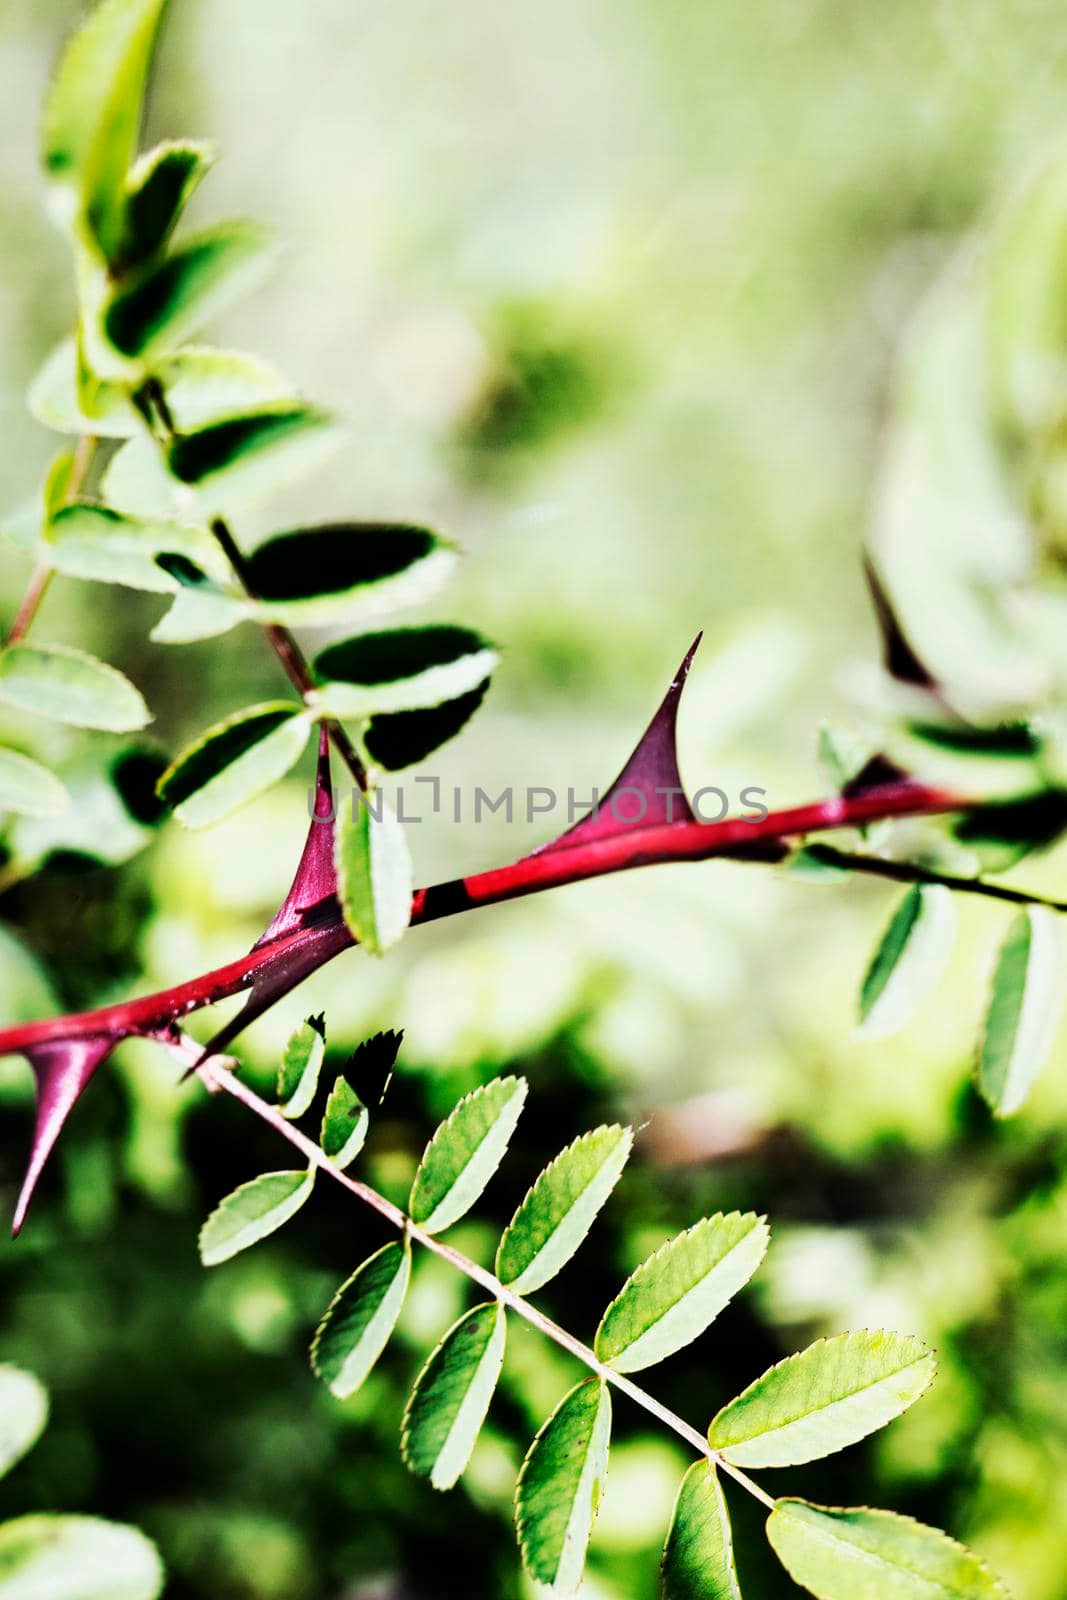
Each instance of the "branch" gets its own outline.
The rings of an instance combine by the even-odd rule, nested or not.
[[[743,856],[747,847],[800,838],[814,832],[910,816],[944,814],[970,807],[972,800],[902,781],[849,798],[837,797],[773,813],[752,822],[732,818],[715,824],[685,821],[644,826],[623,826],[616,832],[567,844],[566,839],[503,867],[421,889],[414,894],[411,924],[425,923],[515,898],[641,866]],[[307,910],[298,929],[260,945],[236,960],[171,988],[89,1012],[25,1023],[0,1031],[0,1054],[27,1051],[48,1042],[88,1036],[116,1039],[133,1034],[170,1041],[174,1024],[191,1013],[253,987],[257,980],[281,973],[294,979],[271,997],[270,1004],[356,942],[344,922],[335,896]],[[254,1018],[241,1012],[241,1027]]]
[[[1030,905],[1044,907],[1059,913],[1067,912],[1067,901],[1044,896],[1038,893],[990,882],[981,878],[942,873],[917,863],[840,850],[830,845],[817,844],[809,852],[819,863],[894,881],[945,887],[954,892],[965,893],[1023,906]]]
[[[452,1266],[494,1298],[658,1420],[704,1458],[727,1473],[766,1507],[773,1509],[775,1501],[759,1485],[710,1446],[707,1437],[622,1374],[599,1360],[593,1350],[504,1284],[496,1276],[415,1224],[405,1212],[367,1185],[351,1177],[331,1162],[320,1147],[218,1061],[217,1056],[197,1065],[196,1072],[209,1090],[220,1090],[234,1097],[298,1149],[311,1166],[325,1173],[401,1232]],[[179,1053],[199,1058],[199,1050],[193,1041],[180,1040],[174,1047]]]

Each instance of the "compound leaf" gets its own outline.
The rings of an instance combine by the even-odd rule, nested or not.
[[[299,758],[307,742],[311,727],[311,717],[291,702],[277,701],[247,708],[214,725],[176,758],[159,780],[156,791],[184,825],[194,828],[211,825],[247,803],[287,773]]]
[[[702,1459],[691,1466],[682,1481],[675,1504],[663,1554],[661,1572],[663,1600],[742,1600],[734,1556],[731,1525],[727,1506],[718,1475],[712,1463]]]
[[[446,1490],[453,1486],[467,1466],[499,1378],[505,1350],[506,1316],[503,1306],[494,1301],[471,1309],[448,1331],[422,1368],[406,1407],[402,1426],[401,1451],[406,1464],[417,1475],[428,1478],[435,1489]]]
[[[139,691],[121,672],[86,653],[68,646],[16,643],[0,652],[0,702],[73,726],[106,731],[121,732],[142,728],[152,717]]]
[[[291,1035],[287,1042],[278,1071],[277,1090],[281,1115],[294,1120],[306,1113],[314,1098],[325,1051],[325,1030],[323,1016],[307,1018]]]
[[[1008,1600],[1008,1593],[978,1557],[941,1531],[884,1510],[823,1508],[795,1498],[778,1500],[766,1524],[769,1541],[789,1575],[821,1600]]]
[[[1063,1002],[1063,948],[1054,914],[1044,908],[1027,907],[1014,918],[998,953],[978,1057],[978,1081],[981,1092],[997,1116],[1007,1116],[1021,1107],[1050,1052]]]
[[[199,1241],[201,1259],[205,1266],[213,1266],[225,1261],[276,1231],[298,1211],[310,1197],[314,1182],[314,1169],[306,1171],[282,1171],[263,1174],[231,1192],[210,1215],[201,1230]]]
[[[568,1262],[580,1246],[617,1181],[632,1148],[632,1129],[618,1125],[604,1125],[577,1138],[541,1173],[523,1201],[501,1239],[496,1258],[496,1275],[504,1283],[523,1295],[546,1284]]]
[[[819,1341],[771,1368],[717,1414],[708,1431],[709,1442],[731,1464],[743,1467],[779,1467],[804,1463],[841,1450],[887,1424],[917,1400],[932,1380],[936,1365],[934,1355],[920,1339],[888,1332],[860,1330]]]
[[[311,1352],[312,1367],[336,1396],[343,1398],[358,1390],[387,1344],[402,1307],[410,1277],[411,1256],[407,1245],[392,1241],[363,1263],[338,1291],[316,1333]]]
[[[941,885],[912,885],[894,910],[864,977],[860,998],[860,1035],[865,1038],[884,1038],[900,1029],[936,983],[951,950],[955,920],[950,891]]]
[[[607,1385],[593,1377],[570,1391],[538,1433],[523,1464],[517,1484],[515,1502],[516,1524],[524,1566],[535,1580],[568,1594],[574,1592],[581,1579],[586,1553],[606,1477],[611,1427],[611,1400]]]
[[[414,1179],[409,1202],[409,1216],[429,1234],[442,1232],[465,1214],[481,1195],[503,1157],[525,1101],[528,1085],[525,1079],[505,1076],[478,1088],[459,1101],[445,1122],[438,1127],[426,1148]]]
[[[731,1213],[707,1218],[667,1243],[633,1273],[605,1314],[594,1340],[597,1357],[622,1372],[637,1371],[665,1359],[700,1336],[757,1269],[765,1253],[770,1235],[765,1220],[752,1213]]]

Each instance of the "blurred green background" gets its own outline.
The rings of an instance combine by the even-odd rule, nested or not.
[[[439,610],[483,627],[505,652],[485,710],[433,764],[446,785],[603,787],[618,769],[694,633],[707,630],[682,717],[683,771],[690,785],[763,786],[773,806],[816,794],[815,728],[841,711],[874,641],[859,562],[896,351],[940,268],[1066,128],[1067,32],[1059,5],[964,0],[715,0],[546,0],[537,7],[318,0],[172,0],[149,131],[216,137],[224,158],[193,205],[200,220],[239,212],[270,220],[288,244],[283,272],[218,332],[270,358],[350,421],[350,445],[318,478],[239,526],[243,538],[323,515],[420,519],[460,539],[469,556]],[[969,1054],[1001,911],[967,904],[949,976],[903,1036],[875,1045],[852,1038],[856,986],[894,894],[876,883],[812,884],[758,868],[720,864],[632,874],[421,930],[381,964],[348,954],[248,1033],[243,1055],[265,1084],[285,1035],[309,1010],[326,1009],[335,1064],[371,1028],[404,1026],[402,1068],[363,1163],[371,1180],[401,1195],[433,1122],[466,1087],[507,1067],[527,1072],[534,1090],[513,1155],[457,1244],[483,1258],[539,1164],[586,1125],[623,1114],[643,1124],[634,1161],[583,1254],[542,1301],[585,1338],[628,1269],[671,1233],[717,1207],[769,1213],[775,1236],[766,1269],[702,1342],[652,1374],[649,1386],[698,1425],[766,1364],[820,1333],[873,1324],[919,1333],[939,1348],[943,1372],[932,1394],[880,1439],[773,1483],[830,1502],[886,1504],[949,1528],[991,1558],[1022,1600],[1067,1598],[1067,1087],[1053,1066],[1017,1122],[994,1129],[968,1088]],[[78,1109],[19,1244],[0,1249],[4,1357],[36,1370],[53,1392],[53,1426],[0,1492],[0,1513],[75,1508],[138,1522],[161,1543],[174,1600],[444,1600],[456,1594],[527,1596],[507,1520],[515,1469],[536,1426],[578,1373],[532,1334],[513,1329],[504,1384],[466,1480],[447,1498],[405,1475],[396,1445],[405,1386],[465,1292],[436,1262],[421,1263],[398,1339],[361,1395],[337,1405],[312,1379],[303,1352],[328,1295],[377,1237],[373,1220],[324,1191],[290,1232],[209,1275],[198,1266],[195,1229],[222,1192],[286,1155],[240,1108],[179,1088],[162,1052],[127,1046]],[[60,864],[0,900],[0,1016],[6,1022],[165,985],[236,955],[255,939],[284,890],[304,832],[305,775],[202,836],[170,828],[125,867],[76,872]],[[5,0],[0,15],[0,427],[0,505],[28,498],[55,445],[24,411],[23,389],[73,311],[66,251],[43,217],[36,164],[36,112],[59,41],[80,12],[73,0]],[[35,635],[80,643],[126,669],[150,699],[160,747],[171,752],[216,716],[277,691],[278,667],[250,629],[178,651],[145,642],[161,600],[64,580],[51,589]],[[683,1455],[624,1405],[584,1596],[648,1597]],[[546,824],[440,817],[410,830],[420,882],[497,864],[547,836]],[[27,1068],[5,1064],[0,1199],[9,1210],[32,1115]],[[746,1593],[797,1594],[766,1553],[756,1506],[740,1501],[736,1532]],[[0,620],[10,622],[28,572],[4,552]],[[1041,885],[1067,888],[1054,862]]]

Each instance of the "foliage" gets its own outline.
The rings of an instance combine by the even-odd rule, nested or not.
[[[310,1360],[316,1373],[340,1399],[356,1394],[368,1378],[396,1329],[411,1282],[412,1245],[433,1251],[493,1297],[467,1311],[447,1330],[419,1373],[403,1414],[401,1449],[406,1466],[440,1490],[452,1488],[468,1465],[501,1375],[509,1313],[524,1319],[594,1373],[569,1390],[537,1433],[517,1476],[514,1523],[529,1576],[552,1590],[571,1594],[579,1585],[608,1469],[614,1385],[691,1444],[700,1436],[622,1374],[655,1364],[699,1338],[759,1267],[769,1236],[764,1220],[736,1213],[704,1218],[639,1265],[606,1312],[590,1348],[528,1303],[526,1295],[548,1283],[577,1252],[621,1175],[631,1144],[630,1129],[606,1126],[576,1140],[539,1174],[499,1243],[495,1275],[435,1238],[474,1206],[502,1161],[526,1097],[526,1080],[500,1077],[463,1097],[432,1136],[417,1169],[405,1212],[367,1186],[340,1179],[403,1235],[363,1261],[337,1292],[315,1334]],[[880,1511],[829,1512],[795,1499],[773,1500],[739,1469],[804,1464],[846,1448],[898,1417],[922,1395],[934,1375],[935,1356],[919,1339],[885,1332],[855,1332],[812,1345],[765,1372],[712,1419],[701,1459],[688,1470],[679,1490],[662,1562],[664,1600],[739,1595],[728,1510],[716,1474],[727,1473],[771,1509],[768,1537],[789,1571],[823,1600],[861,1591],[870,1600],[894,1600],[910,1583],[918,1593],[946,1592],[965,1600],[1007,1595],[979,1560],[940,1532]],[[310,1199],[317,1170],[340,1177],[326,1149],[307,1144],[308,1172],[266,1174],[225,1197],[201,1231],[201,1259],[213,1266],[282,1226]],[[291,1126],[291,1102],[273,1111],[244,1089],[239,1096],[304,1150]],[[223,1089],[234,1081],[209,1068]],[[833,1537],[819,1531],[834,1518]]]

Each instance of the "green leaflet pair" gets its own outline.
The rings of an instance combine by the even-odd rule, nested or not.
[[[500,1239],[491,1273],[437,1240],[475,1205],[505,1155],[528,1092],[525,1079],[504,1076],[463,1097],[429,1142],[414,1177],[406,1212],[358,1184],[354,1191],[402,1233],[363,1262],[337,1292],[315,1334],[312,1368],[338,1398],[348,1398],[365,1382],[392,1336],[411,1281],[413,1244],[441,1255],[475,1282],[486,1297],[461,1316],[426,1360],[405,1407],[400,1444],[406,1465],[438,1489],[452,1488],[469,1462],[505,1367],[508,1314],[522,1317],[592,1370],[560,1402],[535,1437],[518,1476],[514,1516],[524,1565],[534,1579],[563,1594],[580,1583],[609,1464],[613,1388],[646,1408],[693,1445],[693,1429],[647,1397],[628,1375],[657,1364],[696,1340],[759,1268],[770,1236],[765,1220],[750,1213],[716,1214],[668,1241],[629,1276],[587,1347],[530,1304],[526,1297],[553,1279],[578,1251],[623,1171],[633,1143],[631,1129],[607,1124],[576,1139],[537,1178]],[[738,1600],[741,1591],[722,1479],[730,1475],[767,1505],[770,1544],[795,1580],[826,1600],[1004,1600],[1005,1591],[975,1556],[942,1533],[884,1511],[825,1509],[791,1497],[775,1501],[748,1477],[749,1470],[797,1466],[841,1450],[884,1426],[918,1399],[934,1376],[934,1354],[918,1339],[889,1332],[856,1331],[820,1341],[777,1364],[721,1409],[708,1428],[706,1449],[682,1481],[662,1558],[663,1590],[667,1600]],[[343,1075],[330,1096],[315,1157],[306,1171],[266,1174],[228,1196],[205,1224],[200,1243],[205,1264],[216,1264],[279,1228],[308,1200],[319,1169],[336,1176],[363,1144],[369,1115]],[[311,1107],[322,1054],[321,1019],[311,1019],[290,1040],[278,1075],[282,1117],[292,1119]]]

